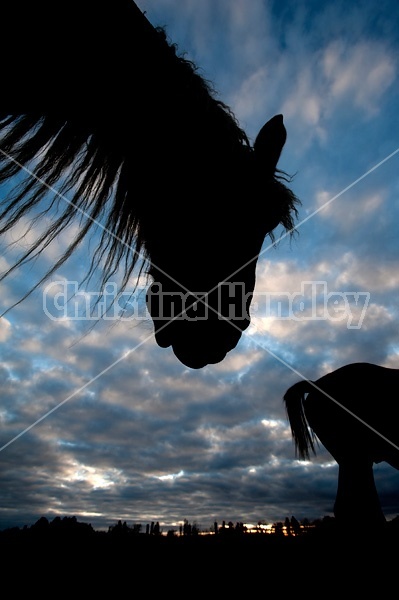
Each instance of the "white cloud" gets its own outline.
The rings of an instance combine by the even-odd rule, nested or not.
[[[333,41],[325,50],[323,58],[323,69],[332,103],[345,100],[348,108],[351,104],[363,110],[370,115],[378,112],[380,100],[395,79],[397,67],[395,58],[389,52],[382,42],[367,42],[363,41],[351,46],[341,40]]]
[[[4,317],[3,316],[0,320],[0,342],[4,342],[8,340],[11,334],[11,323]]]
[[[386,326],[391,327],[395,326],[396,319],[389,312],[386,307],[373,303],[368,306],[366,313],[362,326],[363,331],[368,331],[372,330],[377,331],[382,331]]]
[[[366,229],[368,220],[373,223],[373,228],[377,226],[380,220],[384,218],[383,208],[388,194],[387,190],[382,190],[356,195],[352,195],[347,198],[343,197],[335,198],[334,194],[323,190],[316,192],[316,205],[317,217],[328,220],[330,229],[333,227],[336,235],[346,235],[353,233],[354,235],[362,229]]]
[[[287,118],[296,119],[306,126],[316,126],[320,122],[323,105],[323,98],[317,85],[316,74],[311,66],[307,66],[296,76],[294,84],[283,105],[282,109],[283,113]]]

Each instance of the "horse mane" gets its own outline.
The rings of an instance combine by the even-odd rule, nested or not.
[[[0,117],[0,132],[2,136],[0,152],[0,184],[6,184],[13,177],[20,181],[0,204],[0,235],[6,234],[22,217],[29,217],[31,230],[44,217],[50,218],[50,224],[0,277],[0,282],[18,267],[34,260],[63,231],[77,219],[79,227],[66,249],[26,296],[39,286],[68,259],[96,224],[102,231],[84,281],[88,280],[99,267],[102,274],[101,285],[105,284],[118,271],[122,271],[121,292],[125,289],[140,257],[143,261],[142,271],[150,260],[147,243],[147,233],[143,225],[144,204],[138,201],[132,175],[135,159],[129,145],[136,143],[113,131],[123,127],[124,114],[118,115],[119,106],[115,100],[106,114],[99,109],[91,114],[89,105],[81,108],[75,103],[70,109],[67,105],[44,110],[36,109],[15,113],[3,111]],[[216,97],[216,93],[210,83],[200,75],[195,64],[179,54],[176,44],[170,43],[164,28],[148,26],[148,21],[141,15],[145,22],[145,35],[152,37],[147,42],[154,46],[151,65],[158,65],[153,80],[162,72],[163,82],[171,76],[171,98],[162,99],[161,104],[166,104],[162,114],[167,116],[167,110],[179,113],[183,104],[193,122],[199,120],[194,132],[201,131],[205,122],[212,123],[202,135],[215,136],[218,152],[229,152],[231,156],[249,156],[253,149],[246,134],[239,125],[231,109]],[[272,179],[273,191],[281,212],[281,223],[292,235],[299,200],[283,183],[284,173],[277,170]],[[175,109],[174,103],[179,96],[185,99]],[[157,85],[156,81],[149,93],[153,95]],[[126,101],[121,108],[126,111],[129,105]],[[269,235],[274,243],[274,235],[272,230]],[[126,119],[131,124],[132,114]],[[215,141],[209,138],[209,147]],[[129,63],[125,69],[135,67]],[[75,89],[77,97],[82,92]],[[41,205],[47,195],[49,199]],[[139,105],[145,107],[145,100]],[[156,63],[161,56],[161,64]],[[162,123],[162,115],[157,122]]]
[[[305,460],[310,460],[310,450],[316,455],[315,444],[316,436],[309,426],[306,417],[303,404],[305,400],[305,395],[311,390],[312,382],[303,380],[296,383],[287,390],[284,396],[287,417],[288,417],[295,446],[295,455]]]

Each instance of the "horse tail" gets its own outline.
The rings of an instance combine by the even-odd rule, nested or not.
[[[308,423],[305,412],[304,407],[305,394],[309,392],[313,387],[310,381],[303,380],[296,383],[287,390],[284,396],[284,400],[288,419],[290,424],[292,435],[295,445],[295,454],[304,459],[310,459],[310,450],[316,455],[314,440],[315,436]]]

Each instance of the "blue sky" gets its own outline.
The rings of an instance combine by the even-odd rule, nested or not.
[[[271,2],[264,0],[137,0],[152,24],[165,26],[170,39],[197,64],[235,114],[252,141],[265,121],[281,112],[289,135],[278,167],[294,176],[292,188],[302,202],[296,239],[283,238],[275,249],[265,243],[258,265],[252,325],[223,362],[198,371],[187,369],[177,361],[171,350],[158,348],[152,337],[152,323],[147,319],[124,322],[112,320],[98,322],[48,317],[54,306],[55,281],[81,281],[87,266],[89,247],[84,245],[52,279],[1,319],[0,486],[0,528],[30,524],[42,516],[74,515],[100,529],[122,519],[131,524],[158,520],[165,529],[186,519],[206,529],[216,520],[270,523],[292,515],[299,519],[331,515],[337,484],[337,465],[322,447],[310,463],[297,462],[282,399],[285,390],[302,376],[313,379],[346,363],[364,361],[399,368],[399,241],[399,151],[399,117],[398,105],[399,61],[399,7],[396,1]],[[268,313],[263,301],[273,293],[294,301],[296,311],[306,282],[317,282],[330,304],[317,304],[319,318],[279,318]],[[12,305],[47,269],[67,240],[62,236],[39,259],[2,283],[1,300],[3,310]],[[389,519],[399,514],[399,473],[382,462],[374,470],[384,512]],[[260,198],[239,198],[233,210],[250,210],[256,220]],[[343,319],[333,314],[333,300],[347,298]],[[13,262],[14,249],[0,255],[1,270]],[[367,294],[367,305],[354,306],[352,292]],[[5,241],[18,239],[22,224]],[[144,288],[138,290],[138,301],[143,302]]]

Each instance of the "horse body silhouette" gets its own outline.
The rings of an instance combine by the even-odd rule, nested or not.
[[[276,115],[262,127],[252,146],[229,107],[222,102],[194,64],[178,54],[176,45],[169,42],[163,28],[153,26],[134,2],[127,0],[109,3],[71,1],[52,10],[44,1],[7,3],[1,9],[3,27],[2,44],[7,51],[2,67],[2,91],[0,102],[0,183],[7,183],[16,176],[23,180],[4,198],[0,215],[0,235],[5,234],[22,219],[31,218],[34,225],[51,216],[51,224],[3,276],[38,256],[73,221],[80,228],[67,249],[35,287],[56,271],[97,225],[101,231],[87,277],[100,268],[102,285],[118,272],[122,272],[120,292],[126,288],[137,264],[152,280],[146,298],[152,320],[158,346],[171,347],[180,361],[193,369],[219,362],[234,348],[250,322],[249,309],[254,289],[257,259],[266,236],[275,241],[273,232],[279,224],[292,234],[299,201],[285,184],[286,176],[276,167],[287,136],[281,115]]]
[[[315,441],[319,440],[339,465],[338,485],[333,513],[339,522],[353,525],[355,519],[361,519],[366,524],[377,527],[384,524],[385,520],[374,479],[373,464],[384,461],[399,470],[399,403],[396,398],[399,381],[399,370],[368,363],[353,363],[344,366],[314,381],[299,381],[288,389],[283,396],[297,454],[301,459],[309,459],[311,453],[315,453]]]

